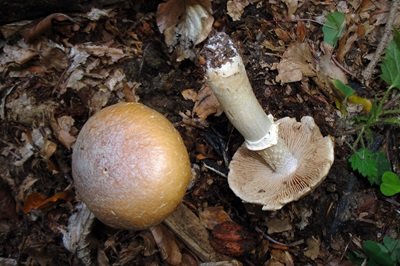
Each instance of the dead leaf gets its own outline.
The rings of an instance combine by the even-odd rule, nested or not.
[[[181,94],[185,100],[190,100],[194,102],[196,101],[198,93],[192,89],[186,89],[182,91]]]
[[[157,24],[160,32],[164,34],[165,42],[170,49],[170,51],[174,51],[177,62],[188,58],[190,59],[194,59],[195,55],[193,50],[194,46],[206,39],[211,30],[214,19],[212,16],[212,8],[210,0],[168,0],[168,1],[159,5],[157,11]]]
[[[70,116],[64,116],[57,118],[57,121],[53,118],[50,123],[56,137],[67,149],[71,149],[72,144],[76,142],[76,137],[71,135],[70,133],[71,129],[74,124],[74,119]]]
[[[292,39],[289,32],[281,28],[276,28],[274,31],[278,38],[284,42],[287,43],[289,43],[291,40]]]
[[[172,233],[168,231],[166,227],[161,224],[160,225],[152,226],[150,230],[156,242],[158,247],[161,254],[162,259],[172,265],[177,265],[181,264],[182,260],[182,255],[179,247]]]
[[[73,23],[76,23],[72,18],[64,14],[60,13],[54,13],[50,15],[43,19],[23,34],[25,42],[30,43],[32,42],[45,32],[51,29],[51,28],[56,20],[58,22],[69,21]]]
[[[90,211],[84,203],[78,203],[75,207],[76,212],[71,215],[68,220],[68,225],[66,229],[59,228],[63,235],[63,244],[66,249],[72,253],[77,254],[77,257],[86,265],[92,265],[91,260],[90,248],[89,241],[87,237],[91,232],[91,230],[95,217]]]
[[[59,192],[50,197],[48,197],[42,193],[36,192],[29,194],[26,198],[24,203],[23,210],[25,214],[35,209],[40,209],[46,207],[50,203],[54,203],[60,200],[68,201],[72,199],[73,195],[69,192],[65,191],[63,192]]]
[[[265,265],[268,266],[293,266],[295,265],[292,257],[288,251],[276,249],[272,249],[270,253],[271,253],[271,257],[267,262]]]
[[[248,253],[255,248],[256,244],[256,240],[254,235],[248,231],[243,227],[237,224],[232,221],[228,221],[217,225],[213,228],[211,236],[210,242],[214,249],[220,253],[230,256],[242,256]]]
[[[308,239],[307,240],[306,242],[308,247],[307,249],[304,253],[304,255],[314,260],[319,256],[321,242],[319,238],[312,237]]]
[[[79,48],[87,52],[88,54],[99,57],[107,57],[111,60],[107,63],[112,64],[117,62],[121,59],[125,57],[129,56],[129,53],[119,48],[110,47],[106,45],[103,46],[99,45],[81,45]]]
[[[282,0],[286,5],[288,10],[287,15],[290,20],[294,15],[294,14],[296,11],[298,7],[298,0]]]
[[[331,55],[327,54],[322,56],[321,57],[319,61],[319,75],[321,74],[333,80],[337,79],[341,81],[345,84],[349,83],[348,82],[347,78],[344,72],[331,60]]]
[[[20,158],[14,162],[14,165],[18,166],[22,166],[34,153],[34,146],[32,145],[31,138],[27,135],[31,133],[28,133],[28,134],[24,132],[21,137],[24,142],[25,142],[24,146],[20,147],[18,150],[18,152],[20,156]]]
[[[279,74],[277,75],[276,80],[282,84],[287,83],[300,81],[304,77],[311,77],[316,75],[313,65],[314,60],[312,55],[310,46],[306,43],[297,42],[290,45],[283,55],[281,61],[273,65],[273,68],[278,70]]]
[[[28,62],[34,58],[36,55],[37,57],[37,52],[33,49],[27,46],[24,42],[20,41],[15,45],[11,45],[5,44],[3,48],[2,47],[3,51],[0,55],[0,72],[4,72],[7,67],[7,65],[14,65],[12,64],[22,65]]]
[[[285,47],[283,46],[275,46],[275,44],[268,40],[264,40],[261,45],[265,48],[270,50],[274,52],[283,52],[285,51]]]
[[[296,26],[296,36],[298,40],[298,41],[303,42],[304,42],[306,36],[307,30],[307,29],[304,22],[303,21],[299,21]]]
[[[268,230],[268,234],[279,233],[289,231],[293,229],[293,227],[290,221],[290,219],[291,218],[287,217],[283,219],[274,218],[270,219],[269,218],[267,222]]]
[[[196,101],[193,109],[193,113],[194,113],[203,121],[207,119],[207,117],[213,114],[217,116],[221,115],[223,111],[218,100],[212,91],[209,86],[203,86],[200,90],[197,95]]]
[[[239,21],[244,11],[244,8],[249,5],[249,1],[247,0],[228,0],[227,5],[227,11],[228,15],[232,18],[233,21]]]
[[[210,207],[206,208],[198,214],[201,222],[206,228],[211,230],[218,224],[220,224],[228,221],[232,221],[228,214],[225,212],[222,206],[216,206],[214,207]]]

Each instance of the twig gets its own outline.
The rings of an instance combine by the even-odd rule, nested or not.
[[[384,50],[387,46],[389,42],[392,38],[392,31],[394,20],[395,20],[397,11],[400,4],[400,0],[394,0],[390,8],[389,16],[387,22],[385,26],[384,33],[380,42],[370,62],[363,72],[362,75],[365,81],[367,82],[369,81],[378,62],[379,61]]]

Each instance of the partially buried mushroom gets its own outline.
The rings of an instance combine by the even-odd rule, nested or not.
[[[244,143],[235,154],[231,162],[228,178],[229,185],[236,195],[246,202],[259,204],[263,205],[263,210],[274,210],[279,209],[287,203],[296,200],[310,192],[325,179],[334,160],[333,140],[328,136],[323,137],[318,127],[311,116],[302,117],[301,122],[286,117],[274,122],[272,115],[266,115],[256,98],[250,85],[242,59],[229,36],[224,33],[217,33],[209,39],[203,50],[203,54],[206,59],[206,76],[207,82],[220,102],[228,118],[245,139]]]

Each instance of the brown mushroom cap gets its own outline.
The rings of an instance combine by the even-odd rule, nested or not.
[[[263,205],[263,210],[275,210],[279,209],[289,202],[297,200],[311,191],[323,181],[334,161],[334,155],[333,142],[331,138],[322,136],[318,127],[315,123],[312,117],[306,116],[299,122],[292,118],[283,118],[277,121],[279,125],[279,136],[287,146],[289,150],[297,160],[297,168],[289,167],[289,173],[287,169],[278,169],[274,172],[265,162],[260,155],[256,152],[248,150],[243,144],[236,152],[231,162],[228,178],[229,185],[236,195],[246,202],[261,204]]]
[[[74,147],[72,159],[72,172],[78,194],[83,201],[99,220],[111,227],[131,229],[142,229],[159,223],[175,210],[185,194],[191,175],[190,163],[187,151],[179,133],[167,119],[159,113],[139,103],[120,103],[105,108],[97,113],[88,120],[81,130]]]

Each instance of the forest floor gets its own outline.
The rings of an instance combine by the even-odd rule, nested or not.
[[[385,34],[388,22],[395,28],[400,26],[399,10],[393,21],[389,15],[393,2],[388,0],[316,1],[257,1],[237,0],[227,1],[185,0],[169,0],[167,8],[157,10],[159,3],[155,1],[128,2],[80,13],[56,13],[36,20],[0,25],[0,265],[196,265],[200,263],[207,265],[359,265],[369,257],[363,244],[370,239],[380,244],[385,237],[400,239],[400,198],[383,196],[379,187],[351,167],[348,159],[362,147],[385,155],[394,174],[400,171],[400,138],[399,123],[375,123],[367,128],[361,118],[369,116],[371,102],[375,106],[384,96],[388,86],[380,77],[380,63],[384,55],[379,55],[370,75],[366,70]],[[213,246],[216,255],[209,261],[185,239],[167,226],[161,227],[162,243],[155,241],[154,231],[115,230],[90,217],[87,226],[73,220],[83,207],[75,193],[71,167],[73,145],[80,130],[89,117],[106,106],[123,101],[138,101],[158,111],[170,120],[181,134],[190,156],[193,178],[183,202],[186,211],[194,214],[206,236],[198,236],[205,246]],[[231,158],[244,140],[227,119],[204,79],[204,59],[199,54],[206,37],[216,31],[224,31],[231,37],[242,55],[255,95],[265,111],[276,118],[312,116],[324,136],[330,135],[335,141],[335,160],[325,180],[312,193],[275,211],[262,211],[261,206],[242,202],[230,189],[226,179]],[[197,32],[204,40],[186,40],[162,29],[179,24],[196,3],[209,12]],[[345,26],[336,46],[326,49],[322,27],[328,14],[335,11],[345,14]],[[338,78],[353,88],[360,101],[347,101],[330,82]],[[399,110],[399,93],[395,90],[386,95],[383,106],[390,110]],[[216,239],[221,226],[231,228],[228,234]],[[229,239],[230,234],[238,234],[240,239]],[[392,119],[399,119],[398,113],[393,112]],[[181,42],[173,47],[171,40]]]

